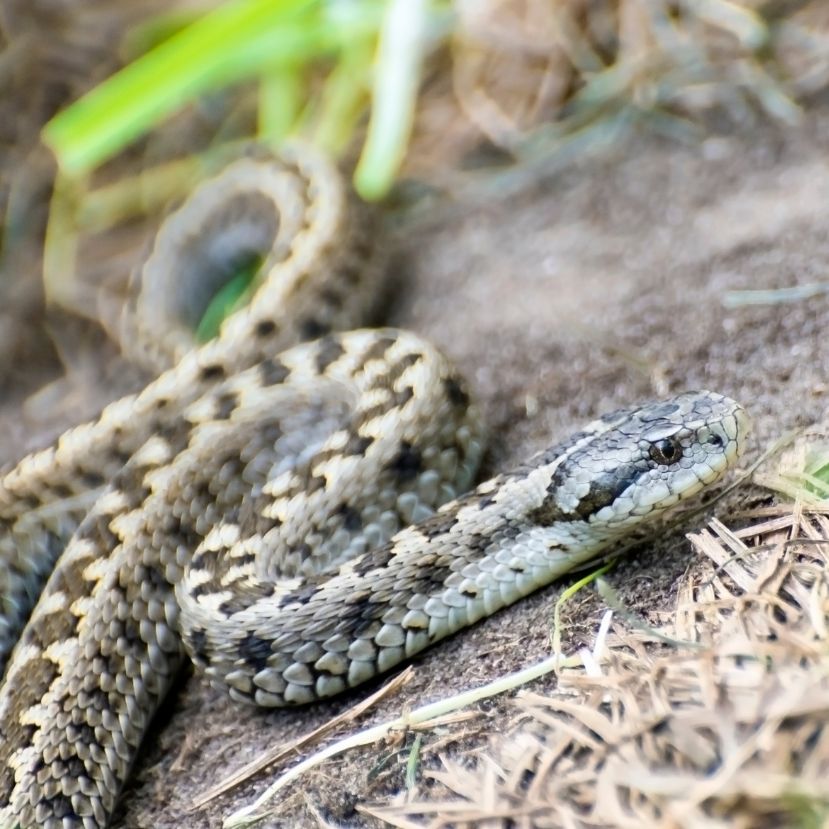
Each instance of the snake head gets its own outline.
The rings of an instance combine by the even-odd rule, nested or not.
[[[750,422],[745,410],[732,399],[709,391],[694,391],[632,409],[615,412],[594,422],[557,458],[545,501],[534,516],[548,525],[553,523],[589,525],[593,532],[612,535],[661,512],[693,495],[720,478],[735,462],[744,449]]]

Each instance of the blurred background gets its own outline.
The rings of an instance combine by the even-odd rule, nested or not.
[[[221,163],[223,150],[244,139],[309,141],[340,160],[363,199],[385,200],[386,212],[408,222],[515,195],[596,156],[610,157],[635,136],[657,136],[689,147],[717,134],[747,133],[766,122],[793,128],[829,78],[829,10],[822,2],[728,2],[724,0],[396,0],[236,0],[220,4],[205,2],[6,0],[0,6],[0,82],[2,86],[0,177],[0,386],[5,400],[27,405],[32,431],[24,435],[16,417],[0,441],[0,458],[47,439],[62,425],[61,407],[76,408],[78,419],[98,409],[99,356],[118,315],[130,273],[141,261],[161,216]],[[62,370],[72,381],[31,400],[30,394]]]
[[[818,0],[233,0],[221,3],[155,0],[0,0],[0,463],[12,461],[148,379],[121,358],[114,334],[122,307],[163,217],[245,141],[311,143],[337,160],[359,195],[380,212],[391,287],[384,321],[415,329],[450,353],[481,403],[493,437],[485,474],[519,461],[602,411],[687,388],[708,387],[740,399],[756,421],[751,461],[785,431],[824,419],[829,388],[826,203],[829,198],[829,4]],[[654,808],[593,825],[669,826],[821,826],[827,815],[825,798],[802,799],[789,783],[798,776],[825,781],[829,701],[823,685],[812,735],[774,733],[778,748],[750,767],[745,756],[732,762],[748,773],[741,786],[692,788],[761,721],[748,716],[743,689],[719,708],[704,669],[674,666],[678,679],[667,708],[692,698],[684,678],[700,669],[693,703],[706,712],[705,730],[669,742],[637,768],[642,780],[669,769],[676,788],[653,796]],[[122,803],[121,826],[218,826],[233,804],[219,800],[195,817],[189,810],[194,798],[258,752],[315,727],[354,698],[287,714],[240,711],[195,679],[167,709]],[[425,825],[430,811],[400,806],[413,738],[408,734],[378,755],[352,753],[307,779],[278,806],[273,826]],[[456,637],[419,661],[408,699],[414,705],[488,680],[550,654],[549,590]],[[478,710],[479,721],[425,736],[416,795],[435,798],[425,772],[441,769],[445,752],[463,759],[442,781],[469,809],[447,805],[445,825],[475,825],[477,793],[492,786],[485,763],[465,777],[491,738],[527,718],[502,699]],[[655,626],[673,617],[693,556],[681,535],[672,534],[618,565],[613,577],[623,605]],[[595,796],[594,787],[559,791],[559,765],[536,793],[540,811],[528,819],[522,786],[537,769],[507,745],[494,753],[514,774],[499,792],[499,809],[532,825],[573,825]],[[591,592],[565,613],[568,645],[591,641],[606,603]],[[666,799],[699,822],[658,822]],[[756,680],[751,711],[763,711],[770,689]],[[798,643],[826,640],[812,603],[812,628]],[[650,710],[627,728],[650,734]],[[385,805],[371,817],[357,808],[371,799]],[[210,312],[221,317],[239,297],[230,296]],[[400,709],[399,699],[378,710],[378,718]]]

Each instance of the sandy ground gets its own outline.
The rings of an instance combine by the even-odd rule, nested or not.
[[[599,413],[668,391],[705,387],[733,396],[748,408],[756,426],[748,461],[784,431],[824,415],[828,394],[829,339],[818,334],[829,326],[829,299],[823,296],[795,303],[727,308],[722,301],[730,290],[778,288],[824,281],[829,249],[824,207],[829,199],[829,107],[818,101],[799,129],[782,131],[767,127],[713,137],[693,148],[639,138],[625,143],[610,157],[585,162],[517,197],[453,207],[430,225],[396,227],[392,271],[395,288],[387,322],[415,330],[436,342],[460,365],[483,408],[491,428],[491,448],[485,472],[506,469]],[[267,749],[307,732],[362,698],[380,683],[336,701],[300,710],[264,713],[238,707],[191,675],[158,718],[122,800],[115,825],[127,827],[212,827],[263,790],[274,773],[263,774],[196,814],[187,811],[194,798]],[[454,637],[415,660],[416,676],[405,692],[384,702],[365,722],[371,723],[529,665],[549,655],[549,619],[561,586],[554,586]],[[356,804],[384,799],[403,787],[410,737],[399,745],[355,751],[328,763],[283,793],[267,826],[370,826],[356,810]],[[635,551],[608,576],[627,606],[647,619],[672,606],[677,579],[693,563],[689,545],[678,533]],[[478,728],[440,750],[453,755],[485,744],[487,733],[498,733],[511,714],[508,697],[487,703]],[[567,610],[570,643],[590,641],[604,605],[587,590]],[[429,746],[446,735],[426,732],[422,748],[426,769],[439,765]],[[534,683],[534,691],[552,687],[553,678]],[[734,499],[717,507],[723,514],[734,508]]]

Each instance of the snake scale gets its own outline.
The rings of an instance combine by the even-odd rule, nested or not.
[[[304,150],[274,155],[252,148],[203,185],[162,224],[124,319],[123,348],[158,375],[141,393],[114,402],[94,421],[67,431],[52,447],[30,455],[0,476],[0,666],[8,660],[0,693],[0,827],[105,827],[150,721],[186,656],[234,698],[270,707],[306,703],[353,687],[588,561],[639,524],[718,479],[739,454],[749,423],[741,406],[717,393],[693,392],[604,416],[563,442],[469,492],[484,445],[481,419],[460,378],[442,354],[414,334],[390,329],[346,331],[370,314],[382,268],[372,253],[373,220],[326,161]],[[211,296],[238,266],[261,259],[260,283],[248,305],[224,321],[218,338],[198,346],[192,333]]]

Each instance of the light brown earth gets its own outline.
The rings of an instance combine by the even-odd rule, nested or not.
[[[829,296],[824,295],[793,303],[727,308],[728,291],[828,282],[829,105],[818,99],[796,129],[759,126],[714,135],[691,147],[638,137],[627,141],[605,157],[583,162],[515,197],[440,207],[441,215],[429,224],[414,225],[399,217],[393,224],[392,302],[385,321],[414,330],[438,343],[462,369],[484,409],[493,436],[485,473],[507,468],[601,412],[661,393],[705,386],[737,398],[748,408],[756,425],[748,462],[785,430],[822,418],[829,398]],[[192,800],[260,753],[315,728],[377,688],[379,683],[336,701],[299,710],[266,712],[240,708],[191,675],[159,717],[123,798],[116,825],[127,827],[213,827],[260,792],[273,774],[262,775],[195,815],[186,811]],[[562,586],[554,586],[454,637],[415,660],[416,677],[403,693],[385,701],[364,722],[370,724],[533,663],[550,654],[549,615]],[[368,825],[354,809],[359,802],[382,800],[402,788],[410,737],[400,745],[353,751],[323,766],[283,793],[269,827],[316,826],[321,818],[340,828]],[[678,533],[636,550],[608,576],[626,605],[647,620],[673,605],[678,578],[694,563],[689,544]],[[604,604],[587,590],[566,611],[569,644],[591,642]],[[511,715],[507,697],[483,705],[487,715],[459,742],[440,749],[450,755],[484,744],[488,734],[498,733]],[[422,746],[425,768],[438,766],[428,747],[443,735],[426,732]],[[20,423],[14,396],[2,416]],[[728,515],[735,498],[717,505],[718,514]],[[539,691],[554,686],[550,677],[533,685]]]

